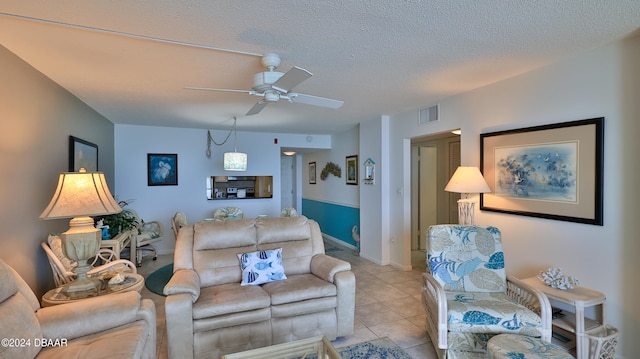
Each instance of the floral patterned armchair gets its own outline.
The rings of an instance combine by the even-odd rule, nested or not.
[[[429,228],[427,242],[427,269],[423,276],[422,302],[427,315],[426,327],[440,358],[486,358],[486,342],[494,335],[508,333],[539,337],[546,341],[551,341],[551,309],[548,299],[540,292],[505,274],[505,270],[500,231],[494,227],[447,225],[436,225]]]

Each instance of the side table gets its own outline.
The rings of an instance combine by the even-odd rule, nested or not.
[[[545,294],[554,308],[554,302],[559,307],[563,303],[573,308],[573,313],[563,308],[562,315],[553,319],[552,323],[554,327],[575,335],[576,339],[576,359],[587,359],[589,356],[589,339],[586,334],[596,333],[605,327],[605,312],[604,308],[606,297],[603,293],[580,286],[576,286],[572,289],[562,290],[549,287],[536,277],[530,277],[522,280],[522,281]],[[585,317],[585,308],[595,307],[595,318],[591,318]]]
[[[138,274],[126,273],[126,277],[125,281],[119,284],[108,284],[109,278],[92,278],[96,283],[96,289],[94,290],[71,292],[67,292],[68,285],[64,285],[46,292],[42,298],[42,307],[46,307],[75,301],[79,300],[121,292],[134,291],[140,292],[144,286],[144,277]]]
[[[116,259],[120,259],[120,255],[123,249],[128,245],[132,248],[136,249],[136,236],[131,235],[131,231],[127,230],[119,233],[110,239],[104,239],[101,241],[100,248],[105,248],[113,250],[116,253],[117,257]],[[135,253],[135,249],[130,252]]]

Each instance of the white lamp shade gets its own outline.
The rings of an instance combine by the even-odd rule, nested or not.
[[[470,194],[471,193],[486,193],[491,191],[488,185],[477,167],[469,167],[459,166],[445,188],[445,191]]]
[[[68,218],[84,216],[94,216],[112,214],[122,211],[122,209],[112,196],[102,172],[73,172],[69,173],[60,173],[58,184],[57,188],[49,204],[39,217],[41,219],[51,219]]]
[[[224,170],[231,171],[246,171],[247,167],[247,154],[238,152],[225,152],[224,155]]]

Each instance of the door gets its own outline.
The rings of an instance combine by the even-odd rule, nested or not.
[[[295,193],[294,189],[295,177],[295,169],[294,171],[295,157],[293,156],[281,156],[281,207],[284,208],[291,207],[295,207]]]

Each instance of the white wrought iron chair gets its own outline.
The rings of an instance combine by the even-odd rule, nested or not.
[[[144,221],[134,210],[126,209],[123,211],[129,211],[138,219],[137,223],[139,223],[137,230],[133,230],[135,236],[136,234],[136,246],[135,255],[131,254],[132,260],[135,256],[135,262],[138,267],[141,266],[144,252],[149,252],[153,260],[157,260],[157,252],[155,247],[151,244],[163,240],[163,227],[161,223],[157,221]]]
[[[280,217],[294,217],[298,216],[298,214],[295,208],[291,207],[287,207],[283,209],[280,214]]]
[[[62,248],[61,237],[54,235],[49,235],[47,242],[42,242],[41,245],[47,255],[51,269],[52,269],[54,282],[57,287],[72,282],[76,277],[72,270],[78,263],[66,257]],[[117,259],[116,253],[109,249],[101,248],[91,264],[95,267],[86,274],[89,276],[97,276],[122,272],[137,273],[136,267],[132,262],[122,259]]]
[[[422,302],[426,312],[426,328],[440,358],[486,358],[486,342],[494,335],[508,333],[539,337],[548,342],[551,338],[551,307],[545,295],[505,273],[504,258],[500,231],[494,227],[447,225],[438,225],[429,227],[427,242],[427,269],[423,276]]]
[[[235,207],[221,207],[223,208],[218,208],[214,211],[213,218],[216,221],[222,221],[240,219],[244,217],[243,211],[239,208]]]
[[[187,225],[188,225],[188,223],[185,214],[181,212],[176,212],[174,216],[171,219],[172,229],[174,234],[174,238],[177,240],[179,229]]]

